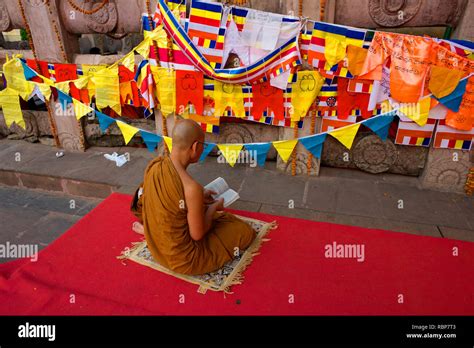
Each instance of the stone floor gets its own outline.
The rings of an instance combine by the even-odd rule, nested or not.
[[[220,176],[226,179],[230,186],[240,193],[241,199],[233,204],[232,208],[334,223],[390,230],[400,232],[463,240],[474,242],[474,198],[461,195],[420,189],[417,178],[388,174],[373,175],[358,171],[323,167],[319,177],[299,176],[293,177],[274,170],[276,162],[267,162],[265,168],[253,168],[246,164],[238,164],[233,168],[225,164],[218,163],[216,157],[208,157],[204,163],[190,166],[189,171],[200,183],[205,184]],[[145,149],[135,148],[90,148],[84,153],[67,153],[62,157],[56,158],[56,148],[20,141],[0,140],[0,213],[2,224],[0,235],[0,243],[15,240],[24,243],[39,243],[42,247],[51,242],[113,191],[132,194],[142,179],[145,166],[155,155]],[[116,167],[115,163],[105,159],[102,154],[115,152],[121,153],[129,152],[130,161],[122,167]],[[69,204],[72,198],[76,201],[75,209],[71,209]]]

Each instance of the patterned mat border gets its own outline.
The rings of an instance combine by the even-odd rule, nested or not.
[[[243,272],[251,263],[254,257],[260,253],[258,252],[263,242],[270,240],[265,238],[269,231],[275,229],[279,226],[276,221],[269,222],[238,215],[234,215],[239,218],[250,223],[263,224],[260,231],[253,242],[243,253],[240,260],[237,265],[220,286],[216,286],[200,280],[195,277],[176,273],[157,263],[147,261],[137,256],[146,246],[146,241],[136,242],[132,243],[132,247],[126,247],[117,258],[123,261],[127,259],[160,271],[167,274],[194,284],[199,285],[198,292],[204,294],[209,290],[216,291],[222,291],[226,294],[232,294],[231,289],[232,285],[242,284],[244,277]]]

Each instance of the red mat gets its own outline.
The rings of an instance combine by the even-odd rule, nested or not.
[[[266,221],[278,220],[279,228],[270,232],[271,241],[264,243],[258,256],[244,273],[245,279],[242,285],[234,286],[232,295],[209,291],[204,295],[197,293],[197,286],[129,261],[125,267],[116,257],[122,250],[141,238],[129,229],[134,219],[129,210],[131,196],[114,193],[51,245],[40,252],[37,263],[22,260],[0,265],[0,314],[17,315],[205,315],[474,315],[473,299],[474,289],[473,273],[474,257],[474,243],[317,222],[239,211],[233,212]],[[358,262],[354,259],[325,258],[325,244],[364,244],[365,262]],[[459,256],[452,256],[453,247],[459,248]],[[178,302],[182,293],[186,303]]]

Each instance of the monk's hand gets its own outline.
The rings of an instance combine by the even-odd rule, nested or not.
[[[224,209],[224,199],[222,198],[218,198],[220,199],[216,200],[214,204],[216,205],[216,211],[223,211]]]
[[[205,189],[204,190],[204,204],[211,204],[215,202],[215,199],[211,196],[217,194],[216,192],[211,190]]]

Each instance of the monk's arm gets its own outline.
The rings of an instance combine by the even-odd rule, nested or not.
[[[188,209],[187,217],[191,238],[196,241],[202,239],[211,228],[212,226],[212,219],[214,214],[217,210],[222,208],[222,201],[220,200],[210,204],[205,210],[204,201],[203,188],[199,185],[190,185],[185,192],[186,205]]]

